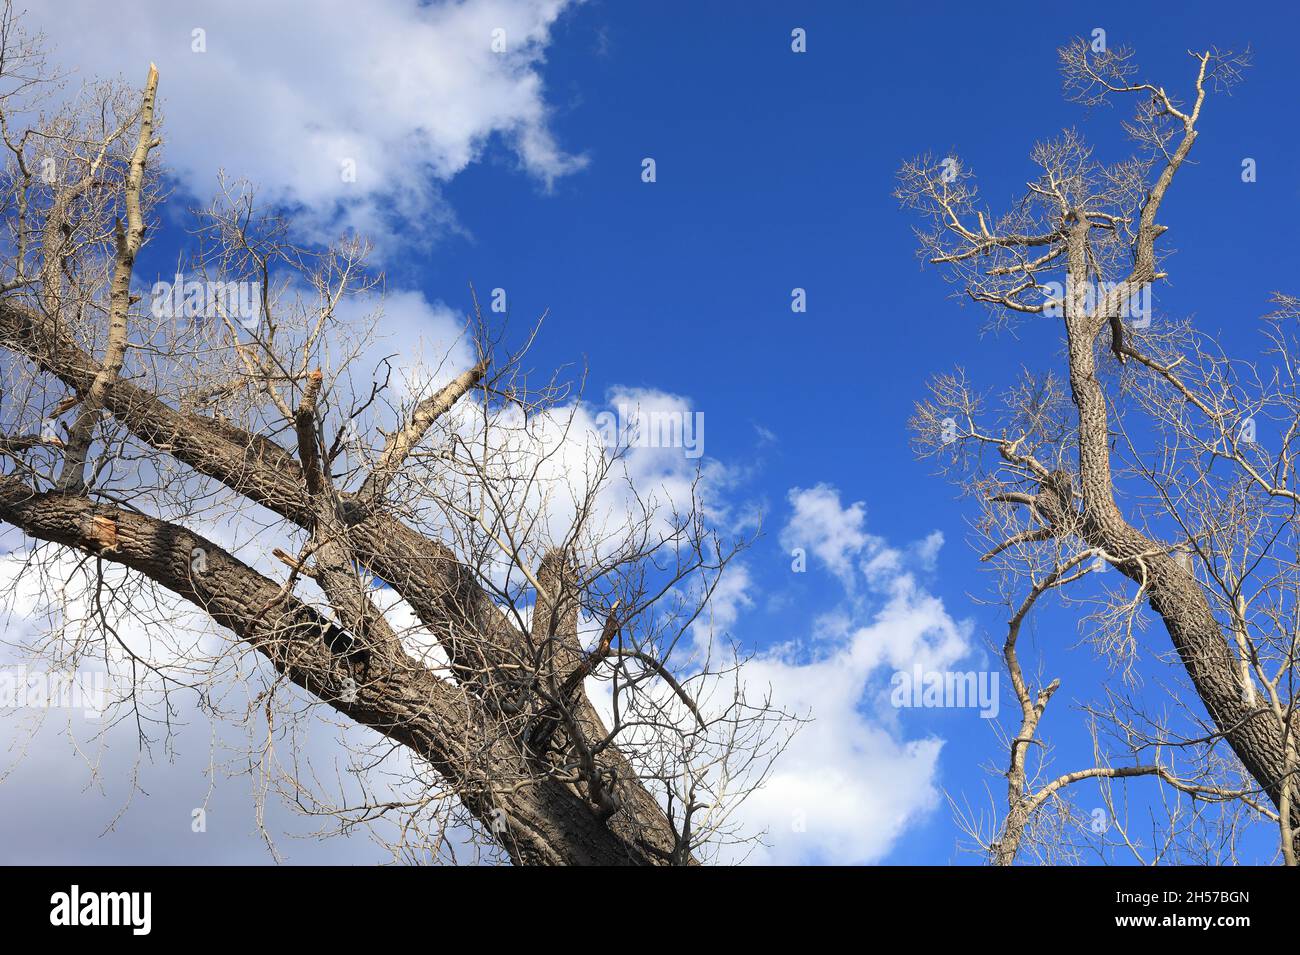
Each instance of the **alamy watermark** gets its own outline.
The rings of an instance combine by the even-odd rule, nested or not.
[[[1077,290],[1082,292],[1083,300],[1082,307],[1087,312],[1093,311],[1099,302],[1113,295],[1118,299],[1118,318],[1129,320],[1134,328],[1148,328],[1151,321],[1151,283],[1141,283],[1135,286],[1124,282],[1083,282],[1081,290],[1072,278],[1063,283],[1054,280],[1042,284],[1041,288],[1047,295],[1043,315],[1058,318],[1064,315],[1065,302],[1073,299]]]
[[[173,282],[158,281],[152,288],[151,313],[156,318],[216,319],[227,318],[248,329],[256,328],[260,322],[262,306],[261,283],[249,281],[212,281],[186,280],[182,274],[177,274]]]
[[[704,412],[664,411],[646,411],[620,403],[616,412],[604,411],[597,415],[595,423],[602,445],[607,448],[682,448],[686,458],[694,459],[702,456],[704,437]]]
[[[30,669],[24,666],[0,668],[0,711],[10,709],[80,709],[87,719],[98,720],[107,706],[111,680],[108,673],[100,671],[78,671],[74,673],[57,673]]]
[[[982,719],[995,719],[1000,709],[999,694],[1000,674],[996,671],[927,671],[918,663],[909,671],[896,671],[891,679],[891,702],[895,707],[938,708],[978,708]]]
[[[148,891],[111,892],[82,891],[79,885],[73,884],[68,892],[56,892],[51,897],[50,925],[58,927],[93,926],[119,926],[131,928],[133,936],[150,935],[152,894]]]

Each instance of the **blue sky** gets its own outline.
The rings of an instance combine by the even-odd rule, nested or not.
[[[1282,5],[1181,4],[1175,17],[1154,16],[1135,5],[930,5],[920,14],[866,4],[749,4],[741,17],[729,3],[696,5],[589,5],[560,22],[545,70],[560,143],[589,155],[592,164],[544,197],[489,163],[466,170],[447,191],[476,241],[439,247],[426,267],[441,280],[426,286],[446,296],[464,276],[517,289],[515,310],[553,312],[543,351],[563,362],[576,346],[589,358],[593,390],[617,383],[644,384],[687,395],[707,414],[709,454],[756,465],[750,489],[769,503],[769,524],[751,562],[764,588],[792,595],[783,609],[744,616],[736,632],[759,643],[808,635],[808,611],[833,601],[835,584],[812,574],[793,582],[775,530],[787,518],[786,489],[824,482],[840,489],[844,502],[865,501],[869,532],[902,543],[940,528],[947,539],[929,587],[982,635],[1001,636],[1000,617],[967,601],[990,586],[963,537],[970,508],[911,454],[905,422],[928,374],[960,364],[987,387],[1001,384],[1022,363],[1038,370],[1052,361],[1059,329],[1045,321],[999,337],[980,337],[981,313],[947,298],[949,289],[934,269],[918,270],[910,219],[889,195],[901,159],[956,148],[995,210],[1024,189],[1031,145],[1074,125],[1114,159],[1127,147],[1117,130],[1124,109],[1087,111],[1062,99],[1054,50],[1069,39],[1103,26],[1111,43],[1135,46],[1145,74],[1174,89],[1188,89],[1190,48],[1253,46],[1256,65],[1232,96],[1211,99],[1192,166],[1180,178],[1162,215],[1177,253],[1156,307],[1197,318],[1249,354],[1271,290],[1287,290],[1297,262],[1277,210],[1300,202],[1292,158],[1300,147],[1295,125],[1282,119],[1299,91],[1290,55],[1296,20]],[[988,778],[978,764],[1003,759],[985,725],[967,713],[913,711],[903,717],[909,729],[943,735],[942,785],[977,794]],[[1040,621],[1040,642],[1066,687],[1045,729],[1056,743],[1086,744],[1066,697],[1091,698],[1104,671],[1088,660],[1074,620],[1063,616]],[[900,839],[885,862],[954,861],[954,832],[942,807]],[[808,29],[808,54],[793,55],[785,41],[793,25]],[[643,185],[637,177],[643,155],[657,159],[658,182]],[[790,313],[790,289],[808,289],[808,313]],[[1259,181],[1241,183],[1241,158],[1256,158]],[[750,424],[769,429],[778,440],[760,447]]]
[[[527,67],[526,103],[495,126],[485,119],[466,157],[403,167],[415,193],[396,191],[393,179],[368,184],[389,287],[464,312],[469,289],[506,288],[516,328],[550,310],[531,363],[535,368],[587,364],[587,395],[598,403],[617,388],[676,394],[706,417],[706,455],[726,469],[725,499],[738,509],[761,508],[764,531],[744,558],[749,597],[730,630],[758,652],[793,642],[792,666],[842,649],[833,619],[851,631],[877,623],[904,577],[915,590],[909,601],[954,624],[969,648],[953,665],[988,669],[985,641],[1002,639],[1001,613],[970,601],[991,585],[964,539],[970,508],[911,451],[906,421],[929,375],[961,363],[978,383],[1000,387],[1021,364],[1041,370],[1055,360],[1059,328],[1046,318],[1020,325],[1015,335],[981,335],[982,314],[953,300],[938,272],[917,265],[911,219],[890,195],[899,162],[923,152],[960,154],[995,211],[1023,190],[1032,143],[1074,125],[1109,159],[1121,156],[1120,109],[1087,111],[1062,99],[1054,51],[1072,38],[1104,27],[1110,44],[1135,46],[1145,76],[1184,92],[1192,79],[1187,49],[1254,47],[1255,64],[1241,88],[1209,101],[1192,165],[1180,175],[1161,214],[1177,252],[1155,306],[1173,316],[1191,315],[1245,355],[1259,350],[1255,327],[1272,290],[1296,292],[1296,245],[1288,235],[1300,190],[1294,171],[1300,136],[1294,122],[1296,13],[1281,3],[1152,5],[928,4],[913,11],[859,3],[620,3],[592,0],[545,10]],[[776,861],[967,862],[938,789],[982,799],[987,763],[1005,760],[987,724],[973,710],[879,712],[891,668],[881,664],[861,684],[863,718],[900,748],[942,740],[935,767],[908,783],[929,807],[898,822],[864,812],[863,823],[886,831],[846,857],[798,842]],[[198,133],[204,108],[233,130],[222,144],[168,142],[163,159],[180,163],[179,190],[201,196],[214,177],[203,156],[215,150],[232,173],[264,178],[290,202],[322,202],[337,214],[332,224],[356,221],[354,195],[332,195],[267,151],[240,168],[239,130],[276,129],[276,117],[235,115],[217,93],[195,97],[213,63],[241,63],[233,31],[209,30],[210,58],[186,57],[185,17],[160,13],[147,37],[177,46],[145,51],[138,41],[81,67],[142,73],[128,53],[158,59],[171,134]],[[1050,612],[1036,621],[1030,644],[1064,685],[1044,726],[1065,769],[1089,756],[1075,702],[1094,699],[1106,672],[1082,645],[1076,619]],[[854,533],[841,550],[856,581],[848,588],[823,560],[794,575],[789,564],[797,494],[822,486]],[[258,40],[283,54],[279,80],[328,112],[333,101],[356,109],[347,128],[365,137],[367,101],[320,80],[326,59],[287,18]],[[185,238],[171,227],[142,260],[142,278],[166,274]],[[91,46],[65,19],[46,14],[45,29],[73,60]],[[883,550],[897,553],[900,568],[878,587],[856,565]],[[520,147],[519,127],[544,131],[556,153],[539,158]],[[403,144],[402,158],[422,159],[399,122],[376,133]],[[380,5],[395,22],[424,13],[396,0]],[[413,51],[395,48],[385,66],[401,75]],[[868,781],[886,789],[896,782],[884,762]],[[1257,160],[1258,182],[1240,181],[1244,157]],[[807,30],[807,53],[791,52],[790,32]],[[806,314],[789,308],[795,286],[807,290]],[[657,182],[640,181],[645,157],[656,161]],[[937,530],[946,542],[936,553],[919,545]],[[273,109],[270,98],[241,100],[241,109]],[[1161,651],[1167,640],[1157,625],[1145,635]],[[852,738],[834,751],[855,756]],[[303,170],[322,157],[298,156]]]

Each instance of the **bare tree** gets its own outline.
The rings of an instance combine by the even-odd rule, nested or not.
[[[980,505],[974,527],[986,562],[997,568],[1009,623],[1002,654],[1018,701],[1018,721],[1005,738],[1007,798],[990,816],[963,810],[964,826],[993,862],[1007,864],[1020,857],[1071,859],[1100,847],[1067,795],[1074,783],[1097,780],[1112,821],[1101,840],[1133,852],[1138,861],[1233,859],[1236,832],[1249,821],[1277,826],[1280,858],[1293,866],[1300,843],[1295,731],[1298,517],[1294,465],[1300,417],[1294,360],[1298,302],[1283,295],[1266,321],[1266,345],[1254,360],[1231,359],[1189,322],[1150,314],[1151,289],[1166,279],[1159,212],[1199,135],[1198,125],[1212,93],[1236,84],[1250,56],[1212,50],[1191,53],[1193,80],[1188,101],[1140,78],[1129,49],[1099,49],[1080,39],[1059,51],[1067,97],[1090,107],[1127,99],[1135,112],[1123,127],[1138,146],[1129,158],[1107,166],[1072,129],[1035,146],[1031,158],[1039,171],[1013,209],[997,218],[980,204],[971,172],[955,157],[922,157],[901,167],[896,195],[927,223],[917,230],[923,258],[944,268],[962,296],[987,307],[994,326],[1022,320],[1057,321],[1063,337],[1062,371],[1027,371],[993,401],[959,371],[935,378],[913,421],[921,453],[934,457]],[[1089,638],[1121,677],[1088,712],[1095,746],[1088,764],[1055,770],[1039,724],[1060,681],[1035,680],[1021,669],[1017,639],[1025,619],[1046,595],[1081,611]],[[1142,636],[1149,612],[1164,625],[1182,674],[1159,709],[1131,695],[1126,679],[1140,653],[1164,654]],[[1148,841],[1132,835],[1113,796],[1132,777],[1148,777],[1163,793],[1165,816]],[[1107,566],[1119,571],[1128,586],[1105,585]]]
[[[736,548],[710,529],[699,498],[632,487],[622,466],[627,446],[603,447],[583,428],[582,407],[558,378],[532,383],[522,362],[536,329],[512,352],[475,306],[464,332],[476,360],[453,375],[410,356],[379,353],[378,311],[353,317],[383,289],[364,241],[348,237],[326,248],[294,241],[292,224],[261,208],[247,184],[224,182],[216,202],[193,215],[194,252],[177,270],[186,280],[148,294],[135,280],[136,258],[153,233],[163,195],[158,71],[151,67],[142,93],[106,83],[57,100],[40,49],[7,6],[0,20],[0,128],[7,153],[2,189],[5,253],[0,269],[1,418],[0,517],[35,542],[22,576],[39,584],[51,624],[22,650],[66,671],[92,659],[128,677],[107,723],[131,716],[143,739],[167,732],[172,696],[191,692],[212,715],[233,716],[254,726],[253,760],[293,806],[348,828],[391,820],[385,840],[400,861],[450,860],[477,842],[489,857],[536,864],[694,864],[753,837],[739,830],[734,808],[762,781],[790,726],[767,699],[748,700],[734,647],[713,639],[708,598]],[[333,789],[297,756],[295,739],[336,725],[367,728],[352,757],[362,796]],[[124,636],[124,619],[136,620],[146,639]]]

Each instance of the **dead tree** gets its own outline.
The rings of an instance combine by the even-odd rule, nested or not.
[[[1100,50],[1080,40],[1059,51],[1067,95],[1091,107],[1126,99],[1135,109],[1125,128],[1138,147],[1130,158],[1109,166],[1094,160],[1090,147],[1072,130],[1036,146],[1031,157],[1039,171],[1014,209],[997,218],[980,204],[970,171],[955,157],[918,159],[902,166],[896,196],[927,220],[918,231],[923,258],[944,268],[963,297],[987,307],[995,324],[1019,320],[1056,322],[1063,336],[1062,372],[1027,370],[993,409],[961,371],[936,378],[913,420],[922,453],[935,456],[982,504],[976,527],[988,562],[1000,569],[1011,623],[1004,653],[1023,718],[1007,743],[1008,804],[981,842],[995,862],[1010,863],[1022,849],[1025,830],[1073,782],[1147,775],[1200,804],[1235,804],[1279,826],[1280,857],[1294,865],[1300,831],[1295,733],[1296,626],[1285,607],[1295,607],[1297,529],[1293,472],[1300,407],[1294,385],[1295,302],[1286,298],[1268,324],[1270,347],[1260,362],[1231,361],[1188,323],[1149,314],[1150,290],[1166,279],[1160,248],[1166,229],[1157,218],[1193,148],[1210,94],[1235,84],[1249,56],[1212,50],[1192,53],[1193,83],[1186,103],[1160,85],[1140,80],[1128,49]],[[1146,609],[1163,624],[1193,694],[1173,701],[1187,710],[1183,730],[1117,693],[1092,713],[1117,747],[1098,746],[1097,763],[1030,781],[1025,759],[1042,742],[1038,724],[1058,682],[1033,687],[1015,656],[1019,627],[1040,596],[1076,589],[1105,566],[1115,568],[1132,585],[1101,594],[1099,609],[1089,618],[1095,643],[1122,671],[1139,652],[1159,653],[1138,636]],[[1255,422],[1271,422],[1278,435],[1255,441]],[[1176,771],[1167,758],[1173,753],[1192,768]],[[1120,768],[1114,760],[1137,756],[1138,764]]]
[[[122,700],[147,733],[146,682],[163,694],[196,690],[210,708],[223,679],[246,682],[249,714],[265,713],[265,738],[324,711],[372,731],[357,764],[370,767],[399,747],[406,755],[404,796],[333,802],[300,770],[279,781],[295,805],[351,826],[397,815],[399,859],[444,859],[456,852],[447,830],[463,820],[492,853],[526,864],[691,864],[741,835],[730,812],[761,779],[781,743],[781,713],[746,702],[736,660],[711,645],[699,616],[733,550],[708,529],[695,498],[670,500],[620,485],[622,450],[588,445],[566,387],[554,380],[532,387],[520,364],[527,345],[509,353],[475,307],[465,332],[477,360],[435,387],[435,369],[405,361],[397,384],[392,356],[376,358],[376,317],[345,318],[350,302],[373,301],[382,278],[368,270],[366,244],[353,238],[326,248],[294,242],[291,224],[260,210],[249,187],[230,183],[193,224],[198,248],[182,269],[200,291],[147,295],[135,275],[138,253],[156,231],[161,194],[159,76],[151,66],[143,92],[100,84],[52,107],[39,47],[6,6],[0,27],[0,127],[7,153],[2,195],[6,250],[0,286],[1,374],[0,519],[21,530],[33,547],[29,575],[44,582],[53,606],[76,585],[92,608],[90,626],[56,626],[36,651],[65,662],[94,657],[128,669],[133,684]],[[115,614],[150,615],[151,638],[166,639],[184,624],[177,597],[232,639],[208,656],[177,638],[168,652],[149,653],[118,637]],[[253,540],[222,547],[213,534],[234,525],[257,528]],[[603,716],[587,693],[594,684],[608,697]]]

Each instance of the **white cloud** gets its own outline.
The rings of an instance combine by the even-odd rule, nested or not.
[[[915,546],[918,559],[924,569],[933,570],[936,564],[938,554],[945,541],[945,536],[940,530],[934,530],[924,539]]]
[[[383,374],[377,369],[385,359],[396,373],[391,383],[397,398],[424,394],[443,385],[475,364],[477,357],[465,317],[441,301],[430,301],[418,290],[397,290],[381,296],[364,295],[344,299],[339,306],[339,320],[350,327],[362,327],[373,316],[374,338],[363,356],[352,362],[357,372]],[[384,427],[392,427],[395,422],[384,422]]]
[[[804,648],[791,643],[761,653],[745,664],[742,677],[750,704],[767,698],[773,707],[807,720],[791,739],[763,784],[730,812],[742,835],[762,834],[763,844],[722,845],[717,860],[770,864],[869,864],[883,859],[906,828],[925,818],[938,805],[938,760],[945,741],[932,735],[909,737],[888,697],[891,674],[919,665],[926,670],[945,670],[970,652],[969,626],[954,620],[940,600],[918,584],[902,556],[897,570],[869,581],[873,604],[861,597],[813,622],[814,639]],[[743,752],[714,767],[699,784],[714,797],[713,787],[723,787],[734,796],[753,787],[766,765],[746,763]],[[735,565],[714,598],[728,627],[753,603],[750,592],[756,585],[746,566]],[[734,701],[727,679],[703,679],[691,685],[706,716],[719,717]],[[588,691],[608,718],[611,711],[609,683],[589,679]],[[762,634],[762,621],[746,620],[736,630],[751,639]],[[670,695],[661,688],[665,712],[673,712]]]
[[[942,740],[932,737],[906,739],[883,691],[892,672],[919,664],[928,669],[944,669],[969,652],[968,628],[951,617],[941,600],[920,587],[910,573],[899,571],[874,583],[882,603],[855,625],[837,613],[824,618],[829,628],[816,632],[812,654],[802,654],[789,647],[751,661],[744,674],[750,687],[772,686],[775,704],[813,718],[794,738],[767,783],[741,810],[748,829],[766,832],[767,847],[753,854],[751,861],[779,864],[863,864],[881,859],[904,829],[934,808],[937,798],[936,779]]]
[[[887,691],[892,673],[919,665],[926,670],[945,670],[970,652],[969,625],[954,620],[941,600],[919,583],[913,570],[932,570],[944,537],[937,530],[915,544],[897,549],[867,532],[864,504],[842,505],[839,490],[826,484],[789,491],[790,517],[781,534],[782,547],[805,547],[844,587],[844,601],[811,618],[810,641],[787,643],[759,655],[747,664],[743,676],[752,698],[770,690],[773,705],[811,719],[793,738],[764,785],[744,803],[738,813],[746,832],[765,832],[765,845],[749,856],[749,861],[777,864],[858,864],[880,861],[907,826],[924,817],[937,803],[938,760],[944,741],[932,736],[909,738]],[[743,567],[719,598],[729,627],[752,602],[753,579]],[[755,621],[750,637],[761,633],[761,622]],[[736,629],[744,635],[747,621]]]
[[[28,25],[43,30],[55,46],[53,62],[85,81],[120,75],[132,84],[142,83],[149,62],[159,65],[165,161],[189,191],[202,198],[212,194],[219,168],[234,178],[247,178],[269,199],[302,208],[297,223],[331,235],[341,224],[381,237],[395,209],[407,237],[414,227],[448,228],[454,218],[440,197],[439,187],[480,157],[491,136],[502,136],[524,169],[546,187],[585,163],[561,149],[551,132],[540,71],[553,24],[571,0],[370,0],[362,5],[348,0],[229,0],[196,8],[164,0],[135,5],[130,16],[98,0],[35,5]],[[495,30],[504,30],[505,53],[492,50]],[[344,182],[344,160],[355,162],[355,182]],[[195,29],[202,29],[206,52],[193,52]]]
[[[732,473],[716,460],[704,457],[702,441],[698,446],[699,456],[672,441],[619,443],[616,453],[610,439],[620,440],[608,422],[636,413],[687,416],[694,414],[687,398],[652,389],[615,387],[600,401],[572,401],[527,413],[512,405],[501,410],[494,419],[486,459],[482,440],[468,441],[459,453],[474,456],[484,473],[506,470],[530,477],[501,489],[492,509],[539,528],[534,541],[546,549],[568,538],[580,507],[589,508],[582,543],[605,557],[648,520],[653,533],[671,534],[675,517],[699,507],[717,521],[726,517],[725,492]],[[476,434],[483,427],[477,398],[469,397],[455,408],[463,435]],[[591,501],[587,500],[590,487],[601,488]],[[543,556],[540,551],[531,555],[534,562]],[[702,429],[692,433],[702,439]]]
[[[839,491],[825,484],[819,484],[809,489],[794,488],[789,491],[788,498],[792,508],[792,513],[780,536],[781,545],[789,551],[799,547],[809,551],[848,586],[853,580],[852,558],[868,546],[872,539],[864,532],[866,514],[863,502],[856,502],[846,507],[841,505]]]
[[[746,565],[732,561],[725,569],[709,598],[706,608],[694,626],[693,633],[699,650],[705,648],[710,637],[718,637],[731,631],[743,611],[753,606],[755,600],[749,595],[754,583],[749,569]]]

